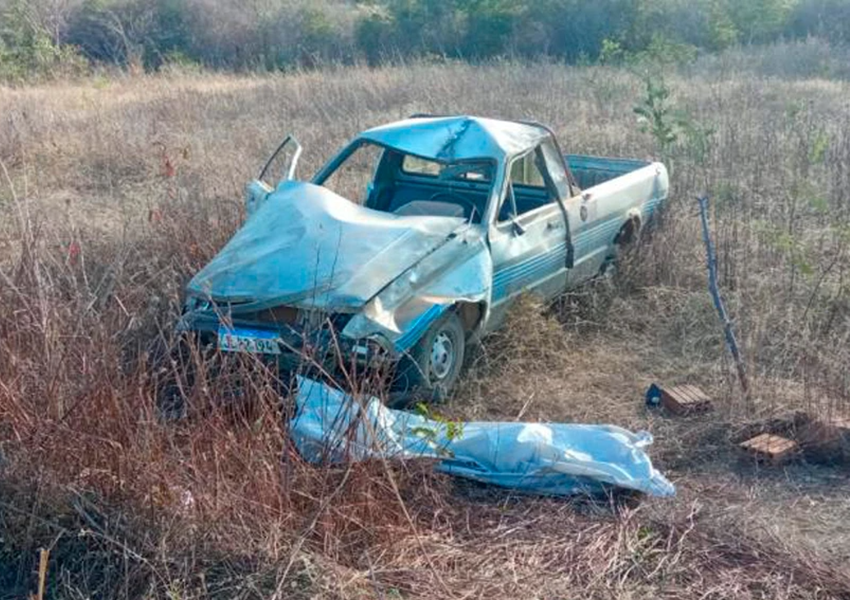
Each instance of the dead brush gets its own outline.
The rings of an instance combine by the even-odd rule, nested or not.
[[[22,592],[30,586],[29,569],[39,546],[53,548],[47,589],[56,594],[108,594],[118,588],[125,597],[137,597],[145,591],[203,597],[218,586],[248,597],[258,590],[251,582],[234,586],[228,567],[200,581],[193,575],[206,569],[196,555],[254,556],[251,568],[270,573],[268,584],[256,584],[274,597],[289,597],[291,590],[308,595],[312,581],[301,563],[314,550],[343,564],[381,539],[415,534],[415,525],[405,508],[402,492],[411,485],[421,493],[440,484],[417,467],[382,463],[320,467],[305,464],[291,444],[278,383],[271,375],[248,364],[235,365],[235,375],[252,384],[241,388],[238,407],[223,380],[210,377],[199,381],[196,398],[205,404],[186,423],[164,424],[158,416],[146,350],[173,319],[179,305],[172,283],[183,274],[186,246],[155,267],[149,259],[169,254],[162,248],[151,256],[130,244],[109,249],[84,243],[80,262],[68,262],[52,245],[44,243],[35,221],[22,221],[24,247],[12,276],[4,275],[0,376],[0,428],[3,454],[4,512],[18,516],[3,521],[3,537],[15,541],[7,548],[21,557],[16,573],[2,572],[3,589]],[[124,558],[104,561],[93,574],[94,562],[115,554]],[[168,243],[169,237],[153,238],[154,246]],[[112,257],[108,263],[96,263],[99,256]]]
[[[651,429],[663,448],[652,453],[679,488],[678,500],[622,511],[611,506],[533,498],[455,485],[425,465],[372,463],[324,467],[309,466],[292,450],[274,377],[252,371],[248,412],[223,408],[224,386],[211,377],[197,396],[204,407],[190,422],[167,425],[158,420],[148,360],[153,341],[169,337],[184,281],[224,243],[240,219],[240,187],[284,130],[295,131],[306,148],[302,175],[358,129],[420,111],[532,117],[551,124],[578,152],[645,157],[653,152],[630,113],[641,83],[624,70],[504,62],[492,65],[415,64],[250,78],[214,75],[116,80],[100,91],[83,82],[0,91],[6,115],[0,149],[14,185],[0,184],[0,538],[0,598],[37,592],[39,547],[51,549],[45,595],[57,598],[516,597],[839,598],[848,596],[845,531],[847,482],[843,470],[801,464],[773,475],[733,469],[722,451],[735,428],[794,408],[838,416],[848,410],[847,168],[850,158],[846,81],[764,79],[754,70],[669,75],[677,105],[717,132],[698,159],[686,138],[670,150],[673,198],[663,228],[621,270],[624,286],[577,292],[558,310],[515,310],[502,337],[488,338],[447,412],[475,417],[606,422]],[[721,285],[741,336],[756,389],[752,405],[742,406],[728,383],[718,325],[706,296],[703,258],[690,198],[707,188],[713,200],[711,220],[720,259]],[[649,382],[679,377],[695,381],[717,398],[722,414],[705,427],[663,420],[644,411],[640,398]],[[166,148],[173,173],[165,169],[160,147]]]
[[[557,321],[547,314],[545,305],[532,295],[522,295],[511,308],[506,318],[505,326],[485,340],[474,359],[473,368],[477,368],[479,364],[483,364],[485,369],[499,369],[509,365],[520,366],[533,364],[545,366],[548,360],[564,351],[568,346],[568,341]]]
[[[472,347],[466,361],[466,370],[452,401],[446,406],[448,414],[455,416],[460,413],[468,418],[503,420],[508,416],[513,419],[522,419],[534,402],[534,392],[529,389],[528,374],[548,370],[555,376],[560,372],[564,358],[572,352],[569,336],[538,299],[530,295],[522,295],[510,310],[502,327],[482,341],[480,345]]]

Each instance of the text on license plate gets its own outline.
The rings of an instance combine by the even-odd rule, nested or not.
[[[240,328],[232,328],[220,327],[218,333],[219,347],[222,351],[267,354],[281,354],[280,339],[275,333],[266,331]]]

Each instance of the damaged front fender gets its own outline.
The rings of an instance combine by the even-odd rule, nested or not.
[[[342,332],[343,337],[354,339],[383,338],[399,353],[409,350],[445,311],[464,303],[479,306],[478,317],[474,322],[467,323],[467,333],[475,333],[486,320],[491,299],[492,277],[492,260],[483,236],[477,228],[471,226],[411,267],[367,303],[361,312],[353,317]]]

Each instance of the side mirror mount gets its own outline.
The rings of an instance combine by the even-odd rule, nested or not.
[[[247,185],[245,191],[245,204],[246,216],[250,217],[268,197],[272,190],[266,184],[259,180],[254,180]]]
[[[514,215],[511,219],[512,230],[515,235],[520,236],[525,234],[526,230]]]

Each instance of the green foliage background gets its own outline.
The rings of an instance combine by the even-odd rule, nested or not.
[[[569,62],[619,61],[644,55],[680,62],[701,52],[720,51],[731,46],[819,36],[839,45],[850,41],[850,0],[563,0],[62,0],[0,0],[0,77],[6,80],[50,77],[100,65],[113,65],[129,69],[156,70],[170,64],[232,70],[279,70],[331,62],[349,63],[364,60],[372,64],[416,58],[435,57],[476,61],[499,57],[526,58],[548,57]]]

